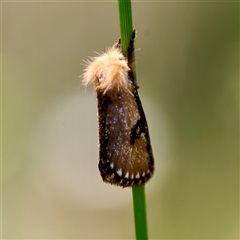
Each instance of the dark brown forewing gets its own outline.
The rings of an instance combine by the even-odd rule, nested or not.
[[[146,182],[151,176],[153,172],[153,159],[149,136],[147,123],[145,117],[137,91],[135,86],[131,83],[128,90],[121,90],[113,92],[108,91],[104,95],[101,91],[97,93],[98,103],[99,125],[99,170],[104,181],[123,186],[123,187],[135,185],[140,185]]]

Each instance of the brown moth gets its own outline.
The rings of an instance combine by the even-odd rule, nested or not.
[[[121,51],[120,40],[111,48],[104,53],[91,59],[83,73],[83,84],[87,85],[91,84],[97,93],[98,111],[99,158],[99,168],[103,181],[124,187],[133,186],[138,186],[144,184],[153,175],[154,167],[154,162],[147,122],[138,93],[133,66],[134,66],[134,47],[135,29],[133,33],[128,49],[128,58],[124,57]]]

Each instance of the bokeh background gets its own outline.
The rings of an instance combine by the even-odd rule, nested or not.
[[[2,5],[2,121],[2,239],[49,239],[53,238],[76,239],[134,239],[134,227],[131,190],[108,185],[102,182],[97,165],[98,161],[96,103],[95,95],[92,89],[81,86],[81,77],[85,60],[115,43],[119,35],[118,2],[60,2],[46,1],[10,2],[4,1]],[[139,92],[148,121],[155,160],[156,170],[153,178],[146,186],[146,193],[149,235],[150,239],[239,239],[239,114],[239,2],[176,2],[132,2],[133,23],[137,31],[136,47],[137,79],[140,86]]]

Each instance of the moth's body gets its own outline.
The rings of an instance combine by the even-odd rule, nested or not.
[[[100,56],[95,58],[86,68],[83,78],[84,85],[92,84],[97,92],[98,107],[99,153],[99,170],[104,181],[124,187],[144,184],[153,174],[154,166],[153,158],[147,124],[145,116],[137,91],[137,87],[134,81],[134,74],[131,68],[133,64],[133,41],[135,33],[129,47],[128,61],[121,53],[119,43]]]

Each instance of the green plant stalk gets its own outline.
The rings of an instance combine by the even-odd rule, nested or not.
[[[142,186],[134,187],[132,187],[133,203],[134,213],[135,225],[135,229],[136,239],[139,240],[146,240],[148,239],[147,224],[146,210],[145,197],[145,188],[143,184]]]
[[[134,214],[135,224],[135,229],[136,239],[139,240],[148,240],[147,225],[146,211],[145,196],[145,190],[144,185],[142,186],[136,187],[132,187],[133,203]],[[119,15],[120,25],[121,41],[121,45],[122,51],[124,56],[127,56],[128,45],[129,45],[132,36],[133,30],[132,17],[131,0],[118,0]],[[135,73],[135,68],[134,71]]]
[[[121,46],[122,50],[124,56],[127,56],[127,52],[129,43],[131,39],[133,30],[132,17],[131,0],[118,0],[119,15],[120,25],[121,42]]]

